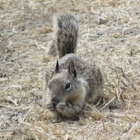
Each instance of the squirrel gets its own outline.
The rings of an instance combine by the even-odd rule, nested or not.
[[[43,100],[48,109],[55,114],[60,117],[72,118],[77,117],[77,116],[84,107],[85,103],[96,103],[99,99],[103,97],[103,77],[101,72],[99,68],[94,64],[85,62],[81,57],[74,53],[76,52],[79,26],[78,20],[72,15],[70,14],[64,14],[66,15],[61,15],[57,20],[55,29],[57,29],[55,32],[55,36],[54,40],[55,44],[51,49],[53,48],[54,49],[56,54],[58,54],[60,58],[55,65],[45,71],[44,76]]]

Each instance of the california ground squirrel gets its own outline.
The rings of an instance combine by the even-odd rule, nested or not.
[[[91,103],[95,103],[99,98],[103,96],[103,80],[102,75],[100,70],[96,65],[92,63],[88,63],[81,59],[78,55],[74,54],[76,47],[78,34],[78,20],[73,16],[69,14],[67,15],[62,15],[59,19],[58,17],[57,25],[58,25],[56,33],[55,43],[58,53],[59,57],[61,57],[55,66],[52,67],[48,70],[46,70],[44,78],[44,88],[43,97],[44,101],[47,106],[48,109],[53,112],[59,116],[64,116],[68,118],[72,118],[78,115],[78,114],[83,108],[86,102]]]

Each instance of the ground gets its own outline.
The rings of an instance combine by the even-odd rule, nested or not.
[[[90,140],[94,139],[101,140],[140,140],[140,0],[90,0],[86,1],[80,0],[75,1],[49,0],[20,0],[0,0],[0,139],[9,140],[31,139],[68,140]],[[53,15],[54,15],[60,12],[70,12],[76,16],[80,22],[80,27],[77,54],[81,56],[85,61],[94,61],[102,70],[104,77],[105,85],[104,92],[110,98],[109,102],[118,101],[118,108],[112,110],[106,109],[107,103],[104,107],[96,109],[94,106],[89,106],[89,115],[87,110],[83,112],[78,121],[68,121],[59,123],[55,123],[52,114],[45,108],[41,105],[42,93],[42,72],[57,59],[53,57],[50,57],[47,53],[52,40],[53,24],[52,25]]]

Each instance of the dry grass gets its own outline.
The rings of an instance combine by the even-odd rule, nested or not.
[[[140,0],[90,0],[86,1],[80,0],[75,1],[45,0],[1,0],[0,3],[0,139],[16,140],[21,139],[30,139],[71,140],[89,140],[93,139],[108,140],[140,140],[140,6]],[[85,110],[81,116],[79,121],[69,122],[54,123],[54,119],[49,111],[43,108],[40,103],[42,91],[42,80],[41,76],[43,70],[46,66],[51,65],[53,60],[47,55],[47,51],[52,39],[51,35],[52,29],[52,18],[53,14],[63,10],[73,12],[79,19],[81,24],[79,41],[77,53],[88,62],[92,60],[100,66],[104,74],[105,80],[105,94],[109,96],[111,102],[116,98],[121,107],[110,111],[105,107],[98,110],[93,107],[89,107],[89,111]]]

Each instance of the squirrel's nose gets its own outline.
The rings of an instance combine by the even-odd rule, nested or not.
[[[53,97],[52,100],[53,103],[57,104],[59,101],[56,97]]]

